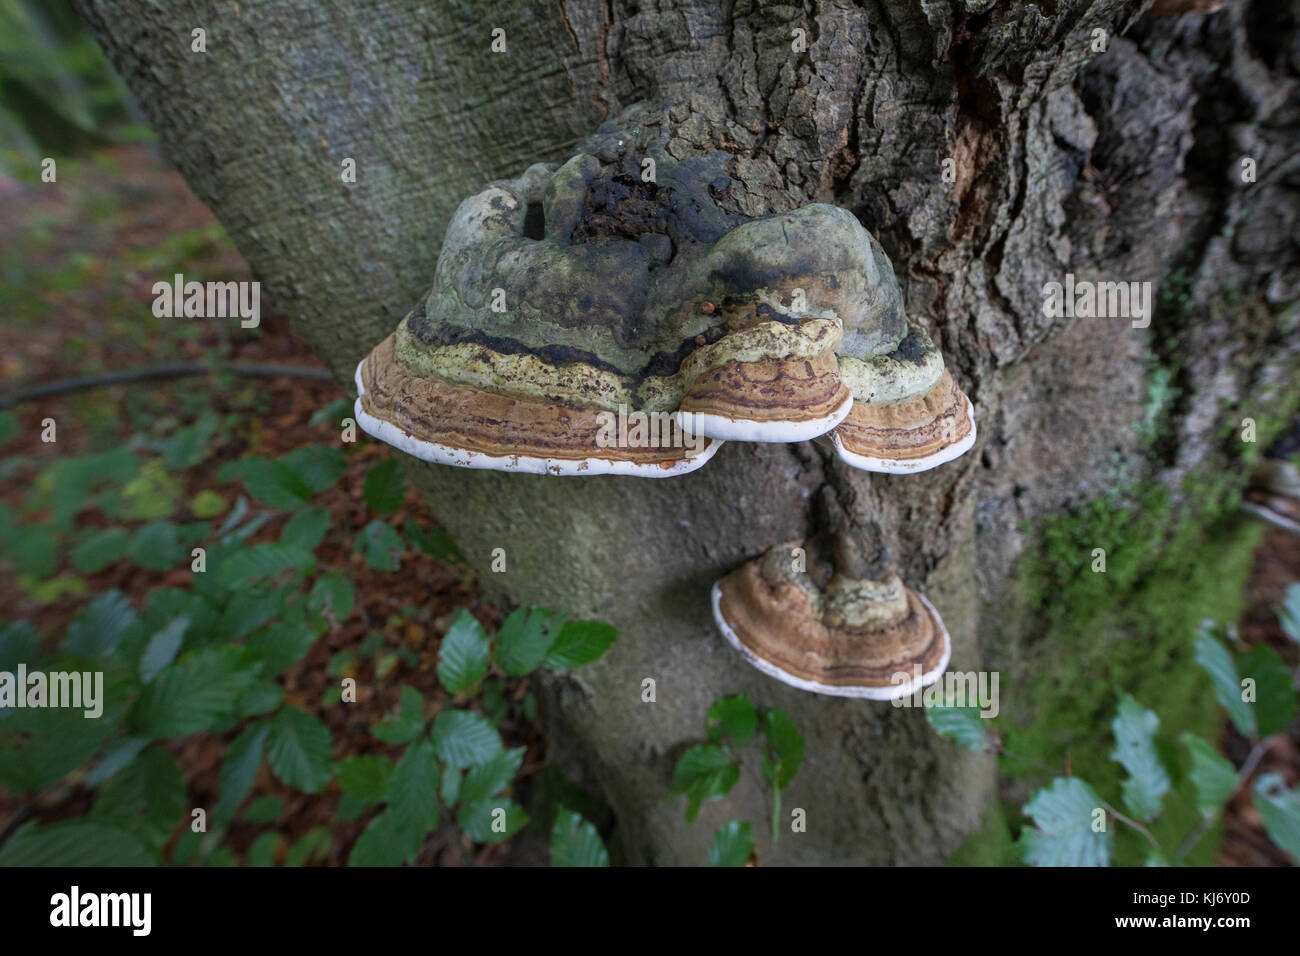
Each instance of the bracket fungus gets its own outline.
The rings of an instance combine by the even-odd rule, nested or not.
[[[1253,476],[1241,504],[1241,508],[1266,522],[1289,531],[1300,534],[1300,469],[1293,463],[1284,459],[1264,458]]]
[[[883,249],[848,210],[820,203],[755,218],[728,211],[722,201],[731,185],[723,151],[678,159],[668,153],[664,136],[606,127],[563,165],[536,164],[515,180],[495,182],[460,204],[446,231],[431,290],[357,367],[357,421],[367,432],[424,460],[467,467],[566,475],[616,474],[661,477],[683,474],[703,466],[724,441],[795,442],[830,435],[850,465],[877,471],[919,471],[955,457],[974,443],[973,411],[923,330],[905,319],[899,286]],[[650,419],[649,429],[625,429],[628,419]]]
[[[711,590],[714,621],[726,640],[760,671],[791,686],[821,694],[878,700],[901,698],[936,681],[946,668],[951,654],[951,640],[937,611],[924,596],[904,586],[896,574],[876,580],[835,573],[825,588],[818,588],[806,573],[792,569],[789,553],[798,543],[775,547],[718,581]]]

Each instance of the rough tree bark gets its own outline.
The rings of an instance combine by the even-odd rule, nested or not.
[[[485,573],[494,547],[507,549],[508,572],[482,576],[507,601],[540,603],[611,621],[623,635],[604,661],[545,687],[553,753],[600,788],[617,813],[616,846],[626,862],[702,863],[715,828],[727,818],[767,819],[767,796],[752,760],[735,793],[689,826],[667,790],[676,753],[701,735],[706,707],[721,694],[745,691],[764,705],[786,707],[809,741],[805,765],[784,800],[807,811],[808,832],[757,845],[764,863],[939,863],[975,825],[994,790],[994,764],[934,738],[919,711],[798,693],[751,670],[713,631],[707,593],[715,578],[769,547],[816,531],[819,499],[830,494],[862,529],[880,527],[906,582],[929,595],[951,628],[956,670],[1000,667],[1032,631],[1010,590],[1025,519],[1102,494],[1144,467],[1139,447],[1149,353],[1176,355],[1182,372],[1166,481],[1213,454],[1223,396],[1256,396],[1263,415],[1267,387],[1295,376],[1296,331],[1275,319],[1300,287],[1296,136],[1296,6],[1230,1],[1222,13],[1143,21],[1141,1],[813,0],[787,4],[652,0],[455,0],[416,7],[399,0],[168,4],[76,0],[193,189],[214,210],[278,306],[342,381],[428,287],[446,219],[461,198],[536,161],[562,161],[595,127],[636,103],[667,104],[678,133],[673,152],[726,149],[746,212],[756,214],[818,200],[848,207],[881,239],[903,284],[909,313],[924,321],[977,408],[980,444],[961,460],[920,476],[888,477],[847,470],[812,446],[727,445],[705,469],[677,480],[555,479],[407,465],[472,563]],[[1185,307],[1139,331],[1122,319],[1052,319],[1043,315],[1042,285],[1071,271],[1081,278],[1158,282],[1177,266],[1187,278]],[[1258,181],[1240,182],[1240,157],[1257,160]],[[356,159],[357,183],[340,182],[342,159]],[[657,680],[657,703],[641,703],[643,678]],[[193,29],[206,29],[207,53],[191,52]],[[505,30],[506,53],[490,53],[493,28]]]

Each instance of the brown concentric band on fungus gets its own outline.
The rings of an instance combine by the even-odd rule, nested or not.
[[[690,432],[716,438],[762,442],[788,442],[813,439],[836,427],[849,413],[853,403],[852,394],[840,380],[836,355],[829,351],[813,358],[729,363],[705,372],[695,379],[680,404],[677,421]]]
[[[692,471],[706,463],[722,443],[715,440],[702,441],[697,452],[683,445],[662,447],[608,447],[598,441],[602,429],[601,410],[511,397],[473,387],[412,375],[396,359],[391,334],[360,363],[356,373],[358,422],[365,431],[423,460],[466,467],[561,475],[614,474],[665,477]]]
[[[806,589],[791,581],[769,582],[762,573],[763,560],[757,558],[716,583],[712,593],[714,619],[725,638],[759,670],[793,687],[829,695],[882,700],[900,698],[936,681],[947,666],[951,654],[950,638],[936,610],[923,596],[903,587],[904,609],[865,626],[833,627],[823,623]]]
[[[869,471],[897,474],[925,471],[958,457],[974,445],[976,434],[973,406],[946,369],[938,382],[921,396],[890,403],[856,403],[845,420],[833,432],[832,439],[841,457],[850,464]]]

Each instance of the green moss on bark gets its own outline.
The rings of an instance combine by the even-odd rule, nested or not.
[[[1122,808],[1120,793],[1123,770],[1108,757],[1114,745],[1110,725],[1122,689],[1159,715],[1158,747],[1176,783],[1151,831],[1166,853],[1173,854],[1197,822],[1193,789],[1186,780],[1185,754],[1175,741],[1186,730],[1215,741],[1223,720],[1205,676],[1194,660],[1191,645],[1198,622],[1207,617],[1228,623],[1241,617],[1246,578],[1260,530],[1237,516],[1242,476],[1227,475],[1186,484],[1180,496],[1156,485],[1131,495],[1096,499],[1074,513],[1040,522],[1020,563],[1018,602],[1037,634],[1031,637],[1004,677],[1000,730],[1007,755],[999,760],[1003,794],[1013,797],[990,809],[982,827],[953,857],[955,863],[1014,861],[1013,835],[1024,823],[1017,806],[1036,788],[1067,769],[1091,784],[1111,805]],[[1141,865],[1149,848],[1143,837],[1117,823],[1116,863]],[[1202,864],[1214,861],[1218,834],[1212,830],[1190,854],[1187,862]],[[1092,571],[1095,548],[1106,549],[1106,572]]]

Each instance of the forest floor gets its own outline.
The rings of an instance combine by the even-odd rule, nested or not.
[[[149,149],[114,148],[81,163],[60,162],[57,184],[21,185],[0,176],[0,395],[19,387],[179,361],[257,362],[322,369],[289,320],[264,301],[260,328],[243,330],[238,319],[158,318],[152,314],[152,282],[177,273],[198,281],[249,280],[247,268],[209,211]],[[356,587],[358,609],[285,674],[285,700],[317,714],[348,747],[334,759],[385,750],[367,730],[397,707],[400,688],[409,684],[430,698],[441,694],[431,662],[453,612],[465,606],[492,632],[499,622],[498,610],[482,601],[473,571],[414,550],[403,556],[401,573],[376,572],[351,545],[371,517],[362,495],[365,475],[390,452],[361,434],[341,480],[312,500],[331,512],[330,534],[317,551],[319,570],[343,570]],[[339,444],[337,422],[310,423],[314,414],[347,395],[336,381],[282,376],[249,377],[222,375],[103,387],[19,404],[16,436],[4,448],[0,502],[18,510],[28,489],[8,476],[38,470],[56,458],[105,450],[132,441],[163,439],[203,411],[240,423],[225,429],[202,468],[186,471],[179,501],[192,503],[201,492],[219,495],[228,505],[238,497],[238,485],[216,479],[220,465],[248,454],[275,457],[305,444]],[[42,635],[61,634],[90,595],[118,588],[139,608],[151,589],[186,584],[190,570],[153,571],[128,560],[73,580],[68,593],[34,594],[9,567],[0,574],[0,621],[28,620]],[[269,824],[284,834],[286,846],[319,826],[334,830],[331,853],[316,862],[341,864],[365,821],[337,819],[338,793],[304,794],[278,783],[263,763],[254,796],[265,809],[254,826],[235,825],[228,844],[239,860]],[[543,847],[522,839],[476,848],[451,825],[431,838],[415,862],[442,865],[544,862]],[[27,805],[0,790],[0,833],[19,812],[46,823],[87,814],[94,792],[73,776]],[[172,753],[199,805],[214,803],[226,740],[206,732],[188,738]],[[500,728],[510,745],[529,748],[520,774],[525,777],[541,768],[546,747],[538,724],[518,718]],[[404,502],[392,518],[399,528],[408,517],[427,529],[437,523],[429,507],[407,482]],[[347,708],[322,706],[323,698],[337,698],[340,676],[357,678],[357,703]],[[363,641],[382,630],[390,647],[364,650]],[[529,692],[526,677],[508,684],[516,703]],[[42,422],[57,422],[57,442],[41,442]],[[103,518],[92,511],[77,517],[77,531]],[[342,672],[330,667],[338,660],[353,660]],[[275,540],[268,529],[250,540]]]
[[[150,309],[153,281],[177,273],[200,280],[248,280],[246,266],[208,210],[189,192],[181,178],[145,147],[122,147],[77,163],[61,163],[57,184],[22,184],[0,178],[0,390],[170,361],[251,361],[320,368],[288,318],[264,306],[260,329],[241,330],[238,320],[157,318]],[[322,568],[346,570],[357,586],[360,610],[285,674],[286,699],[319,713],[334,735],[355,745],[335,759],[383,748],[366,730],[395,707],[401,684],[436,693],[433,670],[358,651],[369,633],[384,628],[427,663],[454,610],[467,606],[491,631],[499,613],[484,602],[473,572],[422,553],[409,556],[400,574],[375,574],[348,545],[369,519],[361,491],[366,471],[388,454],[382,445],[362,439],[342,480],[313,502],[330,509],[332,537],[319,552]],[[18,405],[19,435],[4,454],[31,460],[101,450],[141,433],[161,439],[203,409],[243,417],[246,425],[215,451],[203,469],[187,474],[184,501],[206,490],[230,500],[236,490],[214,478],[219,464],[249,453],[275,456],[307,443],[337,440],[337,423],[310,424],[313,414],[346,394],[335,382],[300,378],[219,376],[102,388]],[[1263,537],[1249,587],[1251,610],[1240,626],[1243,641],[1273,644],[1293,665],[1295,656],[1273,614],[1287,584],[1300,580],[1300,537],[1272,529]],[[260,797],[280,797],[273,821],[290,840],[322,826],[335,831],[332,853],[317,862],[339,863],[363,824],[336,819],[337,794],[304,795],[278,784],[263,765],[256,790]],[[1286,865],[1288,858],[1269,841],[1246,787],[1229,804],[1220,859],[1225,865]],[[444,865],[534,863],[544,860],[541,848],[522,840],[477,850],[450,826],[429,841],[416,863]],[[0,575],[0,620],[28,620],[45,635],[61,633],[83,603],[75,594],[38,600],[7,571]],[[0,792],[0,832],[19,811],[48,822],[86,813],[93,791],[74,780],[49,789],[30,807]],[[219,735],[199,734],[183,741],[174,755],[196,797],[214,800],[225,743]],[[117,587],[139,606],[147,592],[187,572],[158,572],[120,561],[86,577],[89,594]],[[338,654],[356,652],[359,699],[346,718],[318,704],[338,683],[327,667]],[[1262,755],[1257,772],[1280,772],[1292,786],[1300,777],[1300,729]],[[514,745],[528,746],[524,776],[543,767],[545,731],[522,717],[503,730]],[[397,523],[408,516],[427,527],[437,518],[409,485]],[[1221,743],[1236,764],[1245,760],[1248,745],[1228,727]],[[0,470],[0,502],[17,507],[24,490]],[[240,858],[262,830],[250,824],[230,842]],[[44,418],[59,422],[58,443],[44,444],[38,438]],[[527,679],[510,685],[517,700],[528,692]]]

